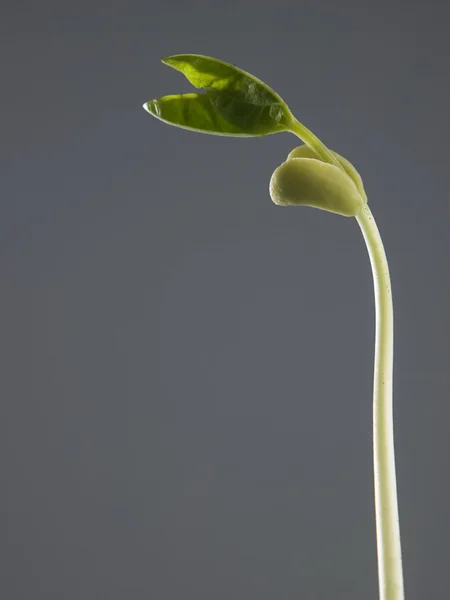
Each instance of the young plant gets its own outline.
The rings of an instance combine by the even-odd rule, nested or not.
[[[165,96],[145,103],[144,107],[151,115],[171,125],[207,134],[248,137],[288,132],[298,136],[305,144],[294,149],[272,175],[270,182],[270,194],[274,203],[281,206],[309,206],[355,218],[361,229],[369,254],[374,283],[376,322],[373,399],[373,441],[375,508],[379,587],[379,600],[400,600],[404,599],[394,448],[392,394],[393,348],[393,312],[390,280],[387,259],[378,229],[368,204],[361,177],[351,163],[337,153],[330,150],[310,131],[296,119],[281,97],[260,80],[231,64],[206,56],[187,54],[168,57],[161,62],[181,72],[196,87],[204,92]]]

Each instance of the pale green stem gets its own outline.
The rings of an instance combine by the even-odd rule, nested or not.
[[[319,138],[305,126],[295,119],[290,124],[290,131],[298,137],[308,146],[325,162],[329,163],[342,169],[342,166],[332,152],[323,144]]]
[[[376,321],[373,403],[373,437],[375,504],[379,585],[379,600],[404,600],[404,595],[396,479],[394,445],[392,393],[393,375],[393,311],[390,279],[387,259],[378,229],[369,207],[365,204],[356,218],[359,224],[368,249],[374,282]]]

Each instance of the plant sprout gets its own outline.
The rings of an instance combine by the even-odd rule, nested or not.
[[[361,177],[351,163],[338,154],[330,150],[309,130],[297,120],[281,97],[260,80],[231,64],[202,55],[187,54],[167,57],[163,63],[181,72],[195,87],[204,92],[171,95],[147,102],[143,106],[150,114],[168,124],[203,133],[227,136],[252,137],[290,131],[305,143],[291,151],[286,160],[273,173],[270,180],[270,194],[274,203],[281,206],[308,206],[355,218],[361,229],[367,248],[373,273],[376,321],[373,399],[373,442],[375,509],[379,590],[379,600],[404,600],[394,448],[392,392],[393,350],[393,313],[390,278],[386,255],[378,229],[368,204]]]

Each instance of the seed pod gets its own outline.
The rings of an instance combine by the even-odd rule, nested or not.
[[[362,179],[355,167],[345,158],[337,153],[338,152],[331,151],[340,163],[347,174],[354,182],[361,194],[364,200],[367,202],[367,196],[366,196]],[[288,155],[287,160],[294,158],[315,158],[320,160],[311,148],[305,144],[303,144],[293,149]]]
[[[365,202],[354,181],[342,170],[335,166],[313,158],[291,158],[279,166],[272,175],[270,182],[270,194],[274,203],[281,206],[296,205],[310,206],[345,216],[356,216],[363,206]]]

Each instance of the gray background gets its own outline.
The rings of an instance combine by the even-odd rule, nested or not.
[[[271,172],[298,142],[289,134],[242,140],[204,136],[165,126],[145,113],[140,105],[153,97],[192,89],[182,76],[158,62],[170,53],[197,52],[233,62],[271,84],[286,100],[298,118],[360,169],[387,248],[392,273],[396,314],[395,402],[396,444],[407,599],[443,599],[449,596],[449,302],[449,15],[444,2],[274,1],[161,1],[11,2],[1,10],[1,209],[0,228],[1,309],[1,598],[6,600],[177,599],[213,600],[377,599],[371,464],[371,388],[374,326],[371,274],[364,244],[355,221],[311,209],[281,209],[272,204],[267,190]]]

